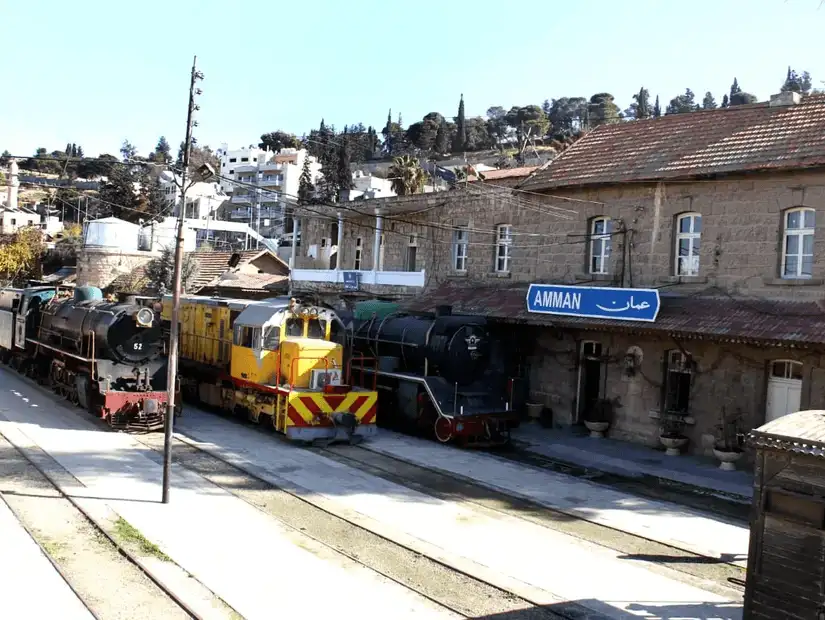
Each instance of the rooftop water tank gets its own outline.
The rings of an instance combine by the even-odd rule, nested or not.
[[[114,217],[110,217],[91,221],[87,223],[84,238],[84,247],[110,248],[117,249],[124,252],[138,252],[139,226]]]

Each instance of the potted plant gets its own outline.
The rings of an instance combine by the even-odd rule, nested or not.
[[[735,464],[742,456],[744,452],[742,447],[743,439],[743,434],[740,428],[740,423],[742,415],[739,410],[735,416],[730,416],[726,415],[726,408],[722,407],[720,415],[720,422],[716,427],[719,433],[719,437],[713,448],[713,453],[720,462],[719,468],[726,471],[734,471],[736,468]]]
[[[600,398],[590,407],[585,411],[584,422],[585,426],[590,432],[590,437],[602,438],[609,427],[612,420],[614,409],[620,406],[618,398],[614,399]]]
[[[660,441],[666,449],[666,455],[671,456],[677,456],[681,454],[681,449],[689,440],[683,433],[686,422],[684,416],[672,413],[667,413],[662,416],[660,423]]]

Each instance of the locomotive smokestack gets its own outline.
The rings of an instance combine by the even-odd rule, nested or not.
[[[452,316],[452,305],[438,305],[435,309],[435,313],[436,317],[447,316]]]

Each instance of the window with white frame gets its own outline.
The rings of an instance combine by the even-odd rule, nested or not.
[[[675,260],[676,276],[697,276],[699,272],[699,264],[700,242],[702,226],[702,215],[695,213],[689,213],[678,216],[676,224]]]
[[[453,257],[454,261],[453,266],[456,271],[466,271],[468,238],[468,226],[459,226],[454,230],[453,237]]]
[[[363,246],[362,237],[356,238],[356,243],[354,263],[354,270],[358,271],[361,269],[362,259],[362,248]]]
[[[405,259],[405,270],[411,272],[416,271],[416,267],[418,239],[417,234],[412,234],[409,238]]]
[[[611,247],[611,240],[610,233],[612,228],[610,219],[605,217],[592,219],[591,230],[590,259],[590,274],[605,274],[608,272]]]
[[[509,225],[499,225],[496,229],[496,261],[495,272],[506,273],[510,271],[510,265],[512,241],[512,227]]]
[[[664,412],[687,415],[690,407],[690,394],[692,379],[692,369],[691,358],[680,350],[669,350],[667,354],[665,366],[664,387]]]
[[[786,211],[784,225],[784,235],[782,261],[782,278],[808,278],[812,276],[815,220],[815,210],[807,208],[799,208]]]

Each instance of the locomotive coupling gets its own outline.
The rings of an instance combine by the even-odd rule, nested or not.
[[[347,412],[337,412],[330,415],[335,425],[345,427],[350,432],[354,432],[358,424],[357,418],[353,413]]]

